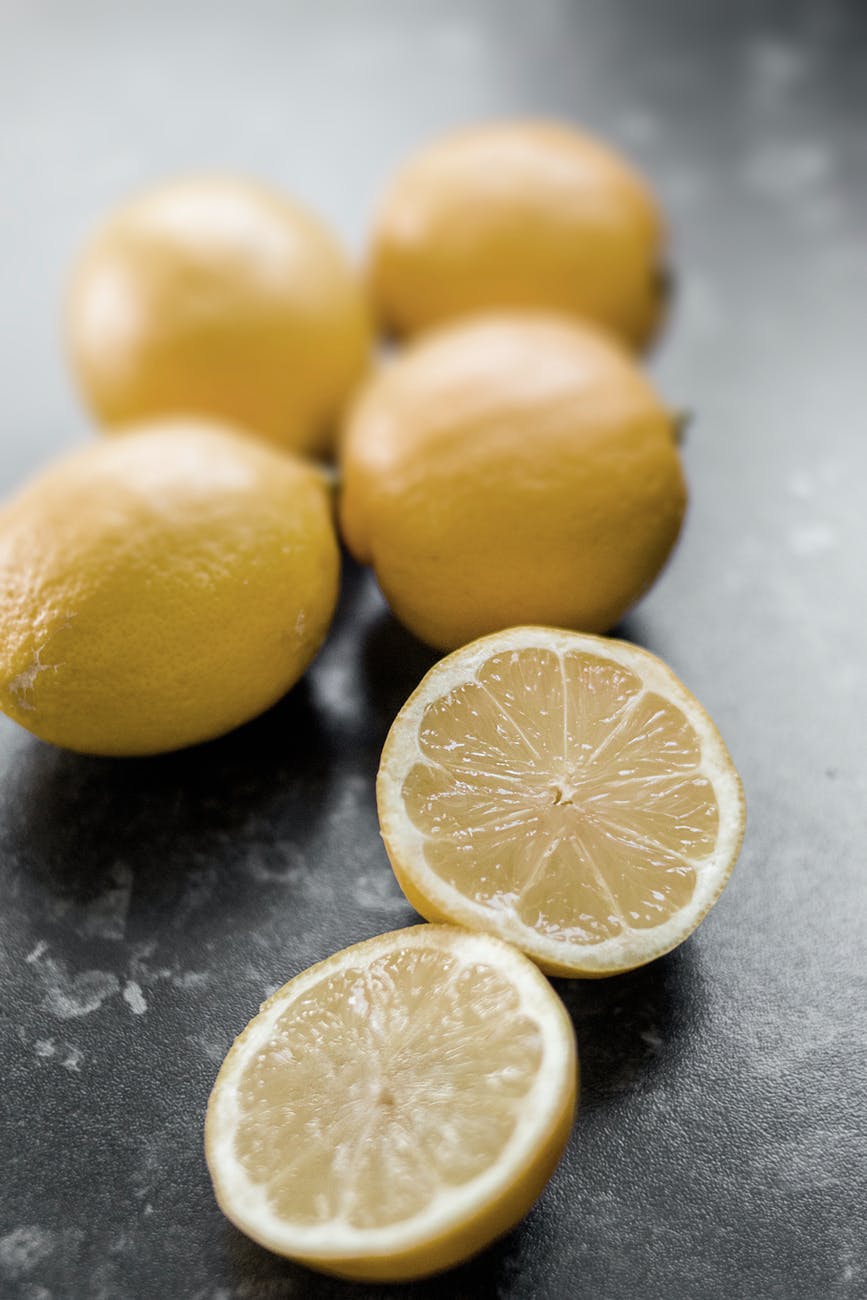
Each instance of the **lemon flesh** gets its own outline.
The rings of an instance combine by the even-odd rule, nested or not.
[[[600,975],[638,966],[676,945],[694,929],[723,888],[738,852],[745,822],[740,782],[715,727],[696,701],[658,659],[633,645],[545,629],[517,629],[474,643],[437,664],[397,718],[384,749],[378,784],[381,827],[392,864],[408,898],[424,915],[492,931],[518,944],[547,970],[563,974]]]
[[[442,1269],[473,1253],[516,1222],[537,1197],[563,1149],[575,1108],[576,1066],[573,1030],[561,1002],[537,970],[518,951],[493,938],[448,927],[422,926],[385,935],[345,950],[292,980],[269,1000],[233,1047],[214,1085],[206,1123],[206,1152],[218,1199],[226,1214],[256,1241],[338,1275],[384,1279],[411,1278]]]

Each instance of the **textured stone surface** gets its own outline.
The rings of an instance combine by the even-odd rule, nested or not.
[[[0,45],[0,381],[0,478],[4,489],[86,431],[56,344],[63,273],[83,232],[110,202],[161,176],[199,166],[238,168],[286,184],[329,215],[357,249],[378,187],[407,148],[454,123],[514,112],[567,114],[624,144],[653,176],[673,221],[679,288],[675,317],[652,365],[671,401],[696,412],[685,451],[693,502],[683,541],[665,577],[621,631],[667,658],[715,717],[744,776],[751,816],[743,855],[724,900],[682,950],[629,977],[560,987],[575,1018],[583,1064],[582,1112],[564,1163],[530,1219],[504,1242],[447,1279],[387,1292],[320,1279],[251,1245],[222,1219],[212,1199],[200,1145],[204,1104],[221,1056],[265,994],[335,948],[414,919],[393,881],[377,834],[372,781],[389,720],[432,659],[389,618],[367,574],[347,572],[339,623],[309,677],[271,714],[219,743],[157,761],[109,762],[60,754],[6,723],[0,727],[0,1294],[13,1300],[244,1300],[381,1295],[515,1300],[842,1299],[867,1293],[867,1020],[864,718],[867,711],[865,344],[867,167],[867,14],[857,3],[507,2],[115,5],[5,0]]]

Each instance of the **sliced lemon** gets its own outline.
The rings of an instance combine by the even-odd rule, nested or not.
[[[436,664],[396,717],[383,750],[377,785],[381,829],[392,867],[407,897],[423,916],[494,933],[518,945],[551,974],[599,977],[634,968],[675,947],[692,932],[724,888],[740,849],[746,817],[742,786],[724,744],[710,718],[670,669],[652,654],[629,643],[549,629],[515,628],[475,641]]]
[[[386,934],[345,949],[294,978],[270,998],[231,1048],[214,1085],[206,1120],[206,1154],[218,1201],[225,1214],[248,1235],[270,1249],[339,1276],[375,1280],[411,1279],[441,1270],[468,1257],[514,1225],[526,1213],[551,1175],[568,1137],[575,1106],[577,1070],[573,1028],[562,1003],[536,967],[514,948],[493,937],[444,926],[418,926]]]

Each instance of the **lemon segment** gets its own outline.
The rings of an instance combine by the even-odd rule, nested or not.
[[[546,629],[519,628],[479,640],[436,664],[398,715],[384,747],[377,784],[380,823],[389,858],[405,894],[422,915],[496,933],[519,946],[549,972],[568,975],[604,975],[641,965],[677,945],[693,930],[723,889],[738,853],[744,829],[744,804],[741,784],[718,732],[704,710],[660,659],[628,643]]]
[[[558,997],[530,961],[498,939],[450,927],[417,926],[356,944],[297,976],[271,997],[234,1045],[221,1068],[209,1102],[205,1135],[207,1160],[221,1208],[240,1229],[271,1249],[340,1276],[378,1280],[410,1279],[438,1271],[475,1253],[526,1213],[554,1169],[568,1135],[575,1107],[577,1068],[573,1027]]]

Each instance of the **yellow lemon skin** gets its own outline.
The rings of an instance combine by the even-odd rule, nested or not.
[[[646,346],[658,328],[665,306],[664,223],[650,187],[627,161],[598,140],[570,126],[550,122],[516,121],[470,129],[442,138],[411,158],[398,172],[381,203],[371,236],[369,282],[377,316],[385,328],[403,336],[468,313],[503,308],[530,308],[561,311],[598,321],[636,348]]]
[[[69,749],[101,755],[145,755],[176,749],[223,734],[261,712],[283,695],[301,675],[326,635],[336,601],[340,563],[326,485],[315,468],[227,429],[188,421],[138,429],[122,439],[96,442],[58,462],[34,479],[0,514],[0,709],[37,736]]]
[[[207,176],[179,180],[146,193],[117,210],[95,234],[74,268],[67,305],[68,346],[73,368],[84,397],[100,423],[109,428],[160,415],[192,412],[230,421],[295,451],[327,452],[333,425],[346,399],[370,362],[371,328],[361,286],[332,235],[319,219],[279,192],[245,180]]]
[[[675,442],[673,419],[625,349],[592,326],[552,316],[518,314],[475,318],[425,336],[365,387],[346,424],[342,448],[343,489],[340,518],[344,537],[355,558],[371,565],[396,616],[415,634],[435,647],[449,649],[504,627],[528,623],[599,633],[611,628],[656,579],[678,536],[686,504],[686,487]]]

